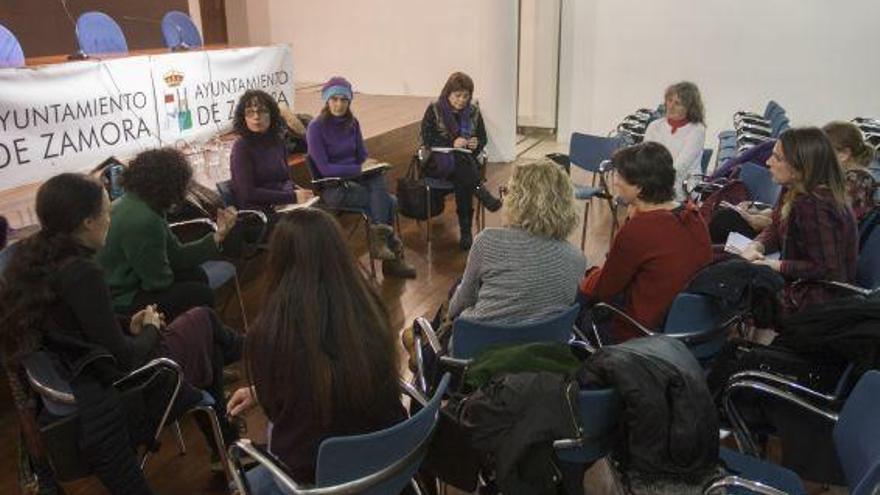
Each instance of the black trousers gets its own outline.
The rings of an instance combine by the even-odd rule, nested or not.
[[[750,238],[754,238],[758,234],[738,212],[728,208],[718,208],[712,215],[711,219],[708,226],[712,244],[725,244],[728,236],[731,232],[736,232]]]
[[[480,184],[480,175],[477,161],[470,155],[459,153],[455,153],[455,167],[448,178],[453,184],[457,211],[460,227],[465,227],[470,228],[473,211],[473,197],[475,189]]]
[[[157,304],[160,312],[164,313],[166,321],[171,322],[179,315],[192,308],[202,306],[213,308],[215,303],[214,292],[208,284],[208,278],[204,271],[199,266],[188,270],[175,273],[175,280],[172,285],[165,289],[148,291],[139,291],[135,296],[132,304],[126,313],[133,314],[151,304]]]

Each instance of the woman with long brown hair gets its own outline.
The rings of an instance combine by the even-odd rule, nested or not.
[[[144,494],[152,493],[137,462],[131,434],[144,418],[126,416],[121,397],[114,392],[113,383],[125,373],[142,366],[152,358],[167,357],[180,364],[186,383],[203,389],[212,395],[226,440],[234,440],[236,433],[226,420],[223,405],[223,366],[239,359],[243,340],[223,326],[209,308],[191,308],[166,325],[162,313],[153,305],[140,306],[130,319],[115,315],[110,291],[104,280],[104,273],[94,259],[95,253],[104,246],[111,220],[109,196],[97,180],[80,174],[64,173],[53,177],[39,187],[36,199],[36,211],[40,224],[40,232],[21,241],[0,281],[0,348],[5,366],[19,367],[22,359],[39,350],[51,353],[60,371],[69,381],[78,409],[80,453],[110,493]],[[199,393],[187,386],[178,397],[178,411],[199,399]],[[94,358],[111,355],[112,360]]]
[[[787,311],[794,311],[808,304],[823,302],[834,297],[834,292],[819,284],[792,284],[797,280],[830,280],[851,283],[855,276],[858,245],[856,221],[847,199],[843,171],[828,136],[816,127],[786,130],[780,137],[768,162],[773,180],[788,189],[772,212],[772,222],[742,253],[743,258],[765,265],[782,274],[787,281],[783,303]],[[779,260],[767,259],[764,254],[780,252]]]
[[[270,438],[271,449],[286,465],[297,482],[313,482],[318,445],[326,437],[376,431],[406,418],[399,399],[398,378],[399,357],[388,314],[378,296],[361,274],[345,243],[343,235],[335,219],[321,210],[306,208],[283,215],[274,229],[269,246],[265,305],[261,316],[247,336],[245,348],[246,369],[252,386],[237,390],[229,401],[230,414],[238,414],[258,403],[272,424]],[[262,471],[253,475],[252,484],[261,486],[273,493],[270,475]]]

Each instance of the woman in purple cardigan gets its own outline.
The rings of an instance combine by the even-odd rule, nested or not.
[[[296,203],[295,187],[290,177],[287,161],[287,155],[283,136],[285,124],[276,101],[266,92],[259,90],[247,90],[239,100],[234,113],[234,128],[240,137],[233,145],[230,160],[232,188],[236,205],[239,209],[257,209],[272,212],[272,206]]]
[[[318,172],[323,178],[345,178],[344,185],[326,186],[320,197],[330,206],[358,208],[363,210],[371,220],[370,237],[370,250],[373,257],[383,260],[383,274],[394,277],[415,278],[415,269],[404,260],[403,244],[394,232],[392,226],[396,208],[396,199],[388,190],[386,176],[379,172],[362,174],[362,167],[368,156],[358,120],[353,116],[350,106],[353,95],[351,84],[343,77],[333,77],[325,83],[322,89],[322,98],[325,104],[321,112],[309,125],[307,131],[307,144],[310,158]]]

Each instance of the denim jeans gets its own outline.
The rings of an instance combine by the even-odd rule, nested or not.
[[[270,473],[268,469],[260,465],[246,472],[247,481],[252,493],[256,495],[287,495],[290,493],[281,487],[275,480],[274,476]]]
[[[396,198],[388,192],[387,180],[384,174],[376,174],[371,176],[355,180],[347,181],[346,185],[327,189],[322,194],[323,202],[332,207],[357,208],[363,209],[373,223],[392,225],[397,202]]]

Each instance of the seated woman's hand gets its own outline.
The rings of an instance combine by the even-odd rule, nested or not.
[[[159,330],[162,326],[163,320],[162,314],[157,311],[155,305],[148,305],[147,307],[133,315],[130,324],[130,333],[135,336],[139,335],[145,326],[152,325]]]
[[[753,229],[758,232],[762,231],[772,223],[772,218],[769,210],[753,213],[747,212],[742,215],[744,219],[749,225]]]
[[[777,272],[781,271],[781,260],[775,260],[760,259],[752,262],[757,265],[768,266],[773,270]]]
[[[217,210],[217,230],[214,235],[215,240],[218,245],[221,244],[231,230],[234,226],[237,220],[237,211],[233,206]]]
[[[457,137],[453,142],[453,147],[456,148],[464,148],[468,146],[468,141],[467,139],[462,137]]]
[[[472,137],[467,140],[467,148],[473,150],[478,146],[479,142],[477,138],[476,137]]]
[[[243,387],[236,390],[231,396],[227,405],[227,411],[230,416],[237,416],[253,408],[256,404],[255,396],[253,387]]]
[[[745,247],[740,254],[741,257],[748,261],[763,260],[763,245],[757,242],[752,242]]]

